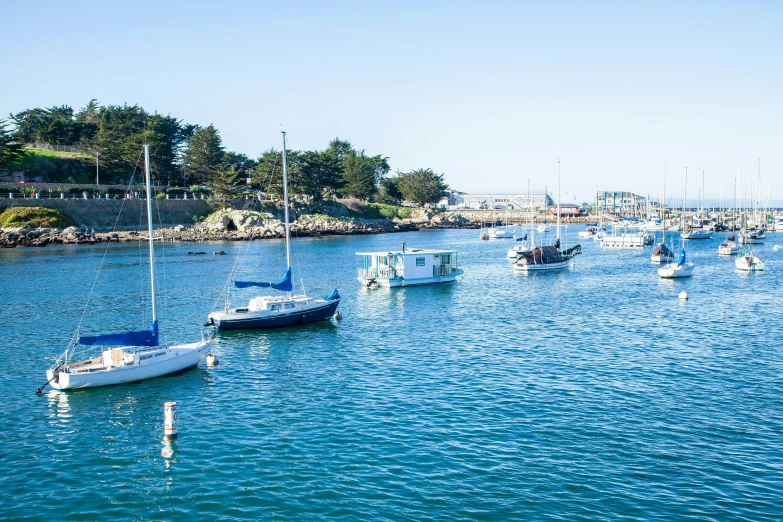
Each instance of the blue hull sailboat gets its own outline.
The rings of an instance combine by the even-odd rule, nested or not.
[[[236,288],[262,287],[284,292],[282,296],[260,296],[252,298],[245,306],[231,308],[226,298],[224,310],[214,311],[208,315],[209,324],[220,330],[239,329],[258,329],[288,326],[330,319],[335,313],[340,303],[340,295],[336,289],[322,299],[309,297],[305,294],[293,296],[290,244],[290,234],[288,202],[286,148],[285,132],[283,132],[283,149],[282,153],[285,239],[287,269],[283,278],[277,282],[233,281]]]

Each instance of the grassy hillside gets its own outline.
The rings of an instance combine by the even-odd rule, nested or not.
[[[0,214],[0,226],[5,227],[55,227],[64,228],[77,225],[70,217],[55,209],[43,207],[23,207],[10,207]]]
[[[407,219],[411,217],[411,208],[407,207],[375,203],[368,203],[367,216],[370,218],[394,218]]]
[[[44,182],[67,183],[94,183],[94,158],[82,153],[65,152],[28,148],[24,148],[25,155],[14,163],[3,168],[7,171],[22,171],[25,178],[36,179]]]

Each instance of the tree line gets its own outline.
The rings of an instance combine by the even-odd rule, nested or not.
[[[282,193],[282,152],[271,148],[255,160],[244,154],[226,150],[218,129],[211,124],[205,127],[186,123],[172,116],[148,112],[137,105],[101,105],[93,98],[85,107],[77,111],[66,105],[47,108],[36,108],[9,115],[8,122],[0,120],[0,166],[15,162],[24,154],[23,145],[29,143],[75,146],[85,153],[99,156],[101,179],[125,182],[136,167],[140,167],[142,144],[149,144],[154,176],[160,185],[189,187],[204,184],[223,196],[250,189],[275,194]],[[422,205],[437,202],[448,188],[442,175],[426,168],[390,174],[389,158],[382,155],[369,155],[363,150],[357,149],[348,141],[335,137],[323,151],[286,151],[290,193],[314,200],[330,197],[352,197],[364,200],[397,203],[406,200]]]

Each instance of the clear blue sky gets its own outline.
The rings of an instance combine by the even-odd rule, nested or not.
[[[0,111],[4,114],[32,107],[68,104],[78,108],[94,97],[104,104],[134,103],[202,125],[216,124],[227,148],[255,156],[271,146],[279,147],[280,123],[287,129],[293,149],[322,149],[336,135],[373,154],[384,153],[395,170],[428,167],[445,174],[451,186],[467,192],[525,191],[528,177],[539,187],[556,185],[557,159],[562,161],[562,183],[567,202],[592,200],[595,188],[661,194],[664,156],[669,162],[669,193],[681,198],[684,167],[689,166],[689,196],[696,198],[702,169],[706,169],[707,197],[720,198],[725,164],[727,193],[739,161],[742,187],[755,179],[758,156],[765,193],[770,182],[774,200],[783,199],[783,4],[772,2],[597,3],[591,2],[389,2],[44,2],[3,1],[0,6],[3,34],[0,56]]]

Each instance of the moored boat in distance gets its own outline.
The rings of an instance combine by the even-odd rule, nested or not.
[[[759,244],[763,243],[766,238],[766,231],[762,228],[757,228],[752,226],[740,232],[740,244]]]
[[[673,260],[674,254],[670,248],[663,242],[662,242],[656,246],[651,255],[651,263],[655,264],[659,264],[665,262]]]
[[[681,238],[685,240],[712,239],[712,231],[708,229],[688,227],[683,230],[681,234]]]
[[[763,271],[765,267],[764,263],[761,259],[754,255],[750,248],[744,247],[735,260],[735,266],[737,270],[750,272],[759,271]]]
[[[677,263],[670,263],[658,270],[658,273],[661,278],[671,279],[676,278],[683,278],[692,276],[694,270],[694,266],[691,262],[686,262],[686,254],[684,248],[681,248]]]
[[[733,234],[718,246],[718,255],[728,256],[737,254],[740,250],[740,246],[735,241],[735,235]]]
[[[519,244],[511,248],[507,253],[507,258],[515,260],[522,254],[529,251],[530,248],[527,242],[528,238],[528,234],[526,234],[522,237],[515,240],[519,243]]]
[[[560,219],[561,210],[560,203],[560,162],[558,159],[558,193],[557,216],[557,238],[554,245],[533,247],[528,251],[521,253],[514,265],[515,271],[524,272],[555,270],[568,267],[575,256],[581,253],[581,246],[578,244],[571,248],[563,251],[560,250],[560,230],[561,232]],[[535,237],[534,235],[530,243],[535,244]]]
[[[605,232],[600,241],[601,245],[609,248],[641,248],[652,245],[655,236],[652,233],[622,224],[615,224],[610,232]]]
[[[513,233],[505,227],[490,227],[487,232],[489,239],[513,239]]]
[[[412,248],[406,249],[404,243],[401,250],[380,252],[357,252],[357,279],[364,285],[368,287],[376,286],[391,288],[452,282],[464,273],[458,266],[458,256],[455,250],[435,250]]]

